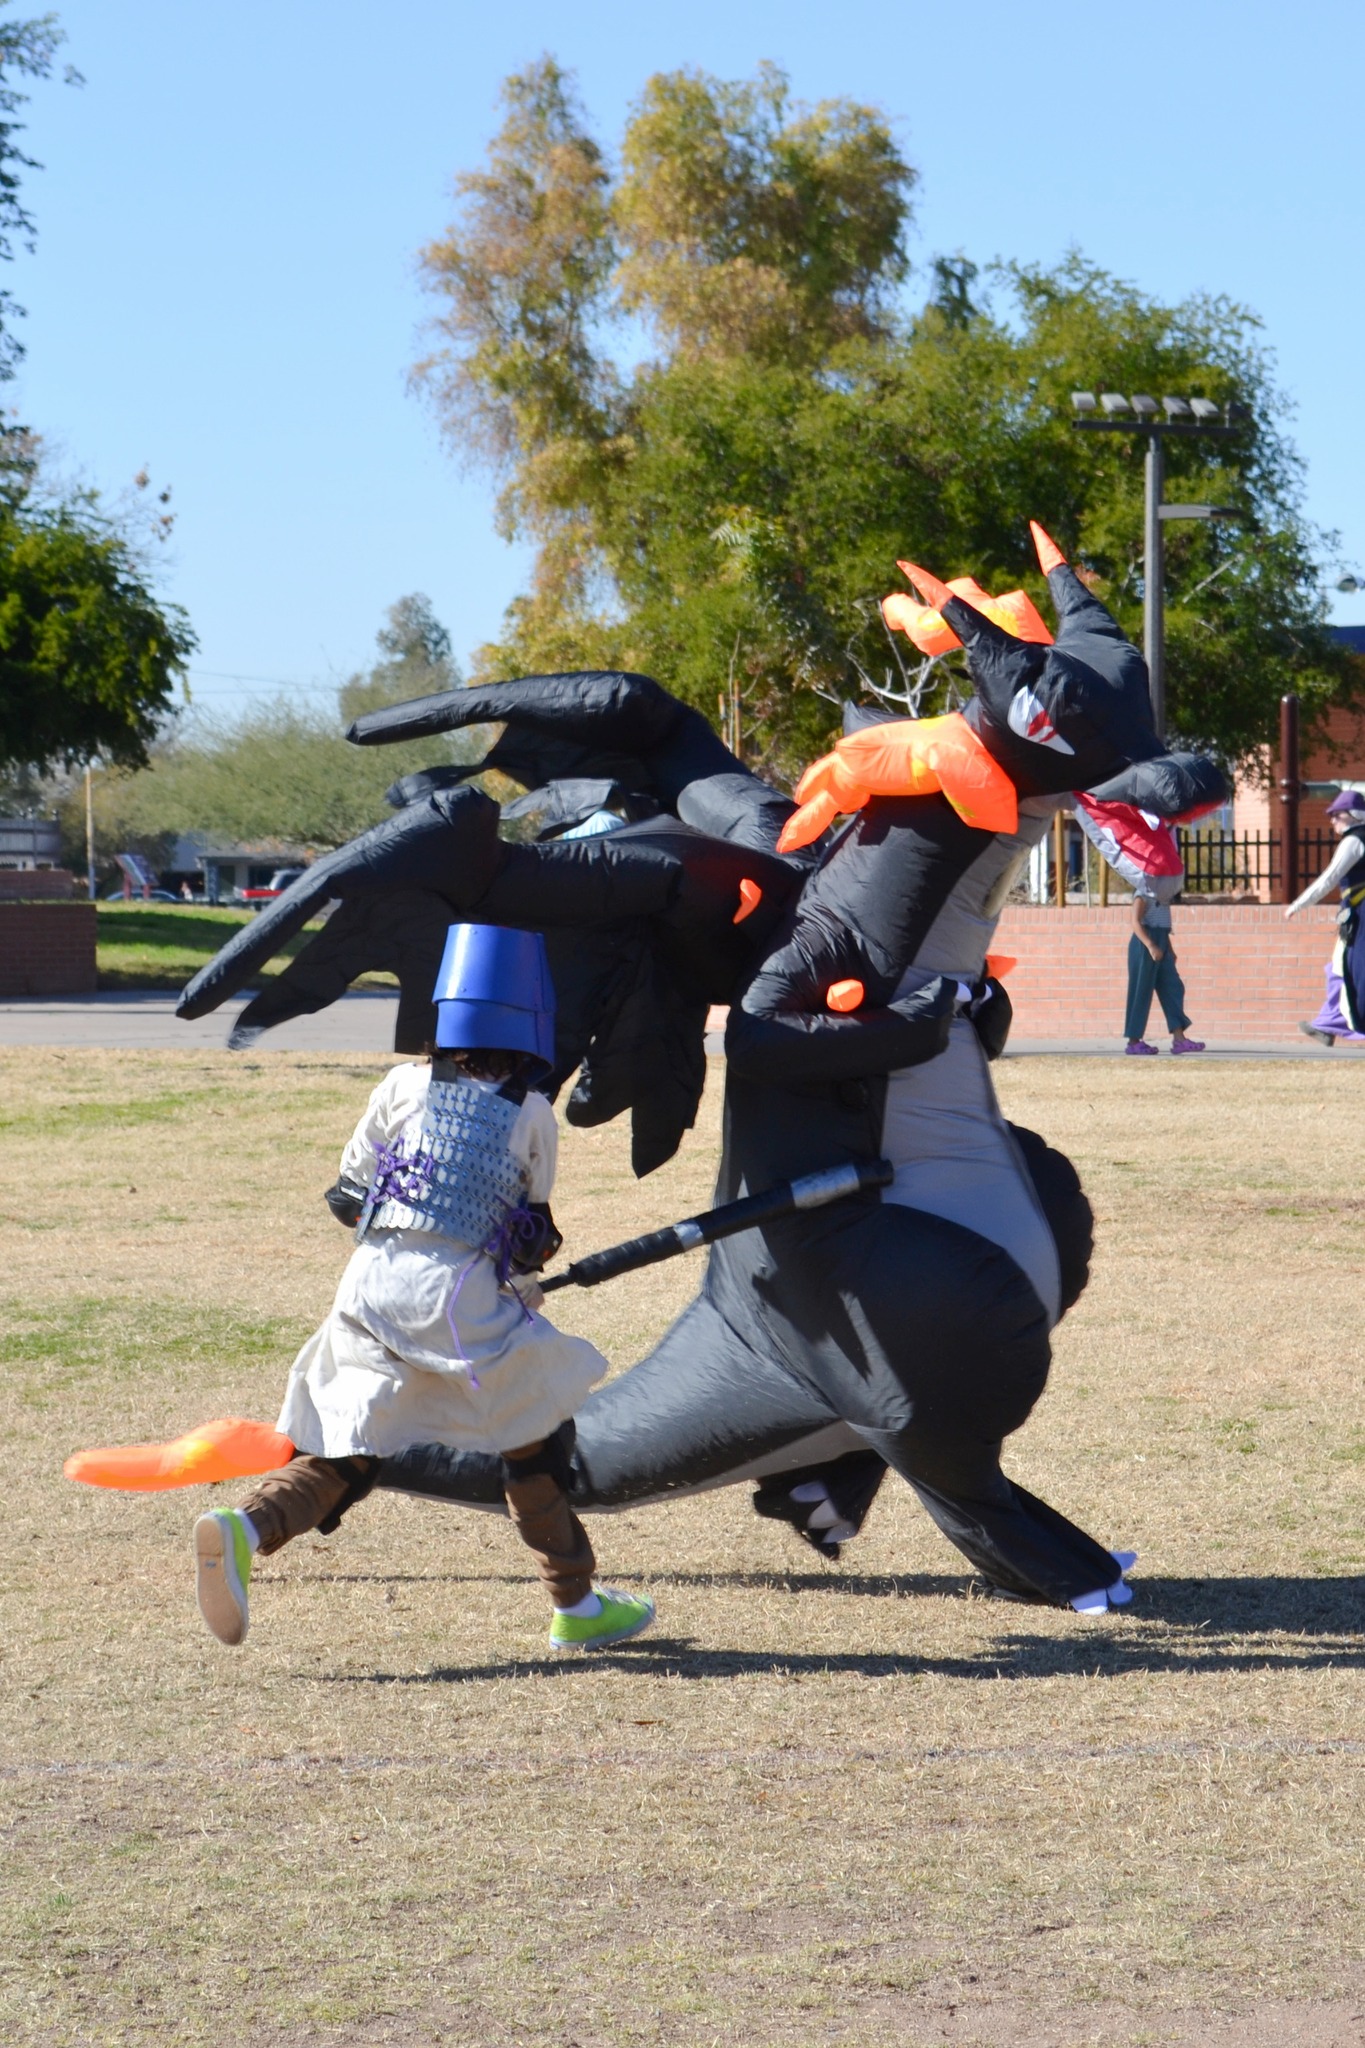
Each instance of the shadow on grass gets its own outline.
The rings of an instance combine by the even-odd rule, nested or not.
[[[1256,1578],[1138,1580],[1140,1608],[1113,1614],[1099,1623],[1077,1619],[1060,1634],[1040,1634],[1014,1628],[968,1656],[848,1651],[837,1653],[704,1647],[687,1638],[652,1636],[619,1650],[592,1653],[592,1667],[699,1680],[755,1676],[946,1677],[998,1681],[1076,1676],[1191,1675],[1365,1667],[1365,1577],[1327,1579]],[[325,1676],[324,1684],[457,1685],[536,1675],[557,1676],[583,1669],[584,1658],[551,1655],[411,1672],[366,1672]],[[856,1581],[809,1581],[817,1589],[839,1582],[849,1589],[886,1593],[963,1591],[963,1581],[944,1578],[873,1578]],[[765,1585],[780,1591],[794,1582],[777,1574],[675,1575],[674,1583]],[[1002,1621],[1028,1611],[1003,1604],[982,1609]]]
[[[858,1575],[842,1573],[832,1566],[820,1571],[683,1572],[670,1570],[655,1573],[613,1572],[612,1579],[624,1585],[657,1587],[690,1586],[719,1590],[734,1589],[786,1593],[818,1592],[865,1597],[962,1597],[971,1584],[963,1575]],[[362,1585],[481,1584],[526,1585],[526,1572],[461,1571],[455,1570],[419,1573],[333,1572],[317,1568],[308,1571],[292,1570],[288,1575],[291,1584],[326,1583]]]

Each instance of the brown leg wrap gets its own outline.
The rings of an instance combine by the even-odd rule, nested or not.
[[[338,1512],[367,1490],[378,1462],[375,1458],[357,1457],[336,1460],[300,1453],[289,1464],[263,1477],[250,1495],[239,1503],[259,1534],[259,1553],[266,1557],[294,1538],[327,1522],[334,1528]]]
[[[574,1606],[591,1591],[596,1559],[586,1531],[571,1509],[567,1496],[553,1472],[541,1470],[517,1477],[516,1467],[523,1463],[536,1463],[545,1446],[538,1442],[505,1454],[504,1490],[510,1519],[535,1559],[539,1576],[557,1607]]]

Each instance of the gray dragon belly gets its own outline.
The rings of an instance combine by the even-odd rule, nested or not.
[[[1020,1151],[1003,1118],[976,1031],[966,1018],[953,1021],[947,1050],[936,1059],[889,1075],[883,1130],[882,1151],[896,1168],[894,1183],[883,1192],[882,1202],[912,1207],[960,1224],[1004,1249],[1027,1276],[1054,1326],[1061,1313],[1061,1276],[1056,1245]],[[914,984],[914,973],[904,978],[902,989]]]

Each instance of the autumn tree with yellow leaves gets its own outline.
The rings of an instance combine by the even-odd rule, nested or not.
[[[684,70],[648,80],[610,165],[565,72],[548,57],[504,85],[505,118],[482,167],[457,177],[455,222],[421,252],[421,274],[437,305],[427,353],[413,372],[455,453],[497,474],[499,530],[534,542],[534,576],[475,665],[475,679],[594,665],[643,669],[735,729],[748,756],[780,770],[805,758],[829,735],[842,696],[904,694],[906,665],[884,631],[876,601],[898,585],[897,556],[1044,596],[1027,541],[1030,515],[1044,519],[1130,629],[1139,630],[1142,589],[1141,451],[1124,437],[1072,433],[1069,394],[1075,385],[1198,395],[1245,408],[1245,433],[1223,444],[1172,443],[1170,495],[1236,506],[1235,524],[1176,527],[1168,536],[1169,710],[1176,730],[1235,759],[1266,738],[1280,692],[1297,687],[1311,717],[1343,684],[1343,665],[1325,633],[1317,537],[1301,515],[1298,469],[1255,316],[1217,296],[1165,307],[1073,253],[1051,270],[996,263],[984,279],[965,258],[935,260],[929,294],[913,304],[907,248],[917,176],[881,112],[843,99],[802,106],[774,66],[736,84]],[[961,683],[947,663],[923,679],[922,709],[944,702]]]

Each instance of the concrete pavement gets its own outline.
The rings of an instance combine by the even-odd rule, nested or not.
[[[210,1015],[190,1023],[176,1019],[174,994],[121,991],[82,996],[14,999],[0,1003],[0,1046],[76,1046],[154,1050],[225,1048],[227,1037],[250,992],[227,1003]],[[397,993],[353,992],[319,1013],[297,1019],[265,1034],[253,1051],[391,1052],[398,1001]]]
[[[194,1023],[175,1019],[175,997],[168,993],[109,992],[85,996],[13,999],[0,1003],[0,1046],[79,1046],[157,1050],[224,1048],[234,1021],[250,996],[244,995]],[[252,1051],[391,1052],[398,999],[395,992],[351,992],[325,1010],[269,1031]],[[1365,1048],[1339,1046],[1333,1050],[1303,1038],[1234,1040],[1210,1037],[1204,1059],[1304,1059],[1345,1061],[1365,1057]],[[1015,1038],[1010,1043],[1006,1057],[1055,1056],[1122,1057],[1119,1038]],[[706,1040],[708,1053],[723,1054],[723,1014],[713,1012]]]
[[[1365,1047],[1329,1047],[1300,1036],[1296,1041],[1285,1039],[1234,1040],[1207,1034],[1203,1039],[1207,1049],[1203,1054],[1181,1056],[1188,1061],[1229,1060],[1299,1059],[1344,1061],[1365,1056]],[[1127,1057],[1121,1038],[1042,1038],[1011,1037],[1004,1057],[1050,1056]],[[1153,1040],[1158,1046],[1160,1059],[1171,1059],[1168,1039]]]

